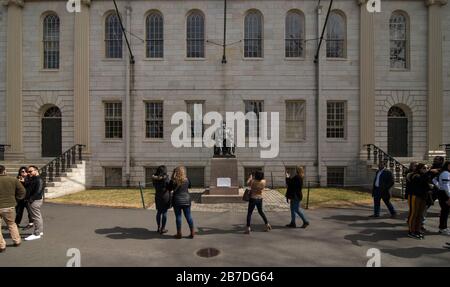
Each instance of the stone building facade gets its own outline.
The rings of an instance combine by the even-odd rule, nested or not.
[[[222,63],[223,47],[224,0],[140,0],[116,1],[136,61],[131,65],[125,38],[120,42],[121,52],[109,46],[107,31],[108,16],[115,14],[113,1],[81,0],[81,12],[68,13],[65,1],[6,0],[0,8],[0,142],[12,145],[6,152],[7,160],[43,160],[44,119],[50,108],[57,107],[60,113],[61,128],[60,141],[63,152],[75,144],[86,144],[88,184],[94,186],[135,184],[146,180],[154,167],[163,164],[170,170],[178,165],[187,165],[189,174],[198,185],[209,185],[209,161],[214,153],[212,148],[175,148],[171,143],[171,134],[176,126],[170,123],[174,112],[186,111],[192,102],[202,103],[204,112],[245,111],[246,102],[262,102],[263,111],[280,113],[280,148],[278,158],[260,159],[260,148],[237,148],[240,182],[244,183],[244,174],[255,168],[262,168],[271,185],[283,185],[285,169],[298,165],[304,166],[308,180],[349,185],[356,185],[366,181],[362,158],[365,144],[375,144],[388,152],[396,148],[389,145],[388,136],[399,130],[402,144],[398,158],[405,161],[412,158],[424,160],[443,143],[450,143],[450,4],[445,0],[431,0],[381,1],[382,13],[368,13],[365,0],[336,0],[332,8],[335,16],[343,21],[343,29],[330,30],[343,37],[335,40],[326,32],[317,66],[314,58],[329,3],[309,0],[227,0],[226,63]],[[200,57],[188,57],[187,24],[193,12],[202,15],[204,55]],[[148,38],[147,19],[154,12],[161,16],[163,25],[163,57],[151,58],[147,53]],[[45,20],[48,15],[56,15],[59,22],[57,68],[46,68],[46,43]],[[286,57],[287,16],[290,12],[300,16],[301,33],[302,51],[300,57]],[[261,31],[261,55],[246,58],[246,18],[251,12],[259,15]],[[162,137],[149,137],[147,133],[149,107],[162,109]],[[404,45],[404,66],[399,68],[392,61],[392,44]],[[107,137],[106,126],[111,114],[114,121],[120,121],[120,135]],[[397,23],[392,18],[400,14],[405,21],[397,26],[405,31],[405,38],[399,39],[390,32]],[[300,136],[288,136],[288,117],[298,122]],[[333,129],[333,120],[341,117],[342,129]],[[395,123],[391,127],[388,117],[403,118]],[[108,53],[121,53],[121,57],[108,57]],[[292,108],[296,111],[288,116],[287,110]],[[331,19],[330,25],[336,24],[337,19]]]

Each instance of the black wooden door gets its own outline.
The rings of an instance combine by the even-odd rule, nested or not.
[[[61,155],[62,151],[62,141],[61,122],[61,118],[43,118],[42,121],[42,157],[57,157]]]
[[[394,157],[408,157],[408,118],[388,118],[388,154]]]

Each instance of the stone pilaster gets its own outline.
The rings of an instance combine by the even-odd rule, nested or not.
[[[426,0],[425,2],[428,7],[428,130],[428,146],[429,156],[435,155],[437,151],[441,152],[442,148],[438,146],[442,143],[442,131],[443,127],[442,123],[443,119],[443,69],[442,32],[442,12],[440,7],[447,4],[447,0]]]
[[[74,53],[74,140],[75,144],[83,144],[87,146],[84,150],[87,154],[90,150],[90,92],[90,82],[89,67],[90,59],[89,55],[90,11],[90,1],[82,1],[81,12],[74,13],[75,15]]]
[[[360,5],[360,149],[364,150],[363,145],[368,144],[374,144],[375,135],[375,114],[374,110],[375,102],[375,89],[374,54],[374,13],[369,13],[366,6],[367,0],[358,0],[358,4]]]
[[[6,153],[6,159],[19,159],[23,158],[23,125],[22,121],[23,117],[22,112],[22,39],[22,23],[24,2],[20,0],[8,0],[2,2],[7,8],[7,33],[6,78],[6,114],[7,119],[6,136],[6,143],[11,146]]]

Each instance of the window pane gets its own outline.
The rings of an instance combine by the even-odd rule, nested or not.
[[[108,187],[118,187],[122,186],[122,168],[105,168],[105,185]]]
[[[263,101],[244,101],[245,105],[245,114],[249,113],[250,112],[254,112],[256,115],[256,122],[252,122],[252,127],[256,127],[257,130],[256,133],[252,132],[252,136],[256,134],[257,137],[259,137],[260,128],[259,121],[259,116],[260,112],[263,112]],[[246,119],[246,124],[245,129],[246,133],[246,137],[248,137],[251,135],[250,132],[250,121]]]
[[[327,167],[327,186],[336,186],[340,187],[344,186],[345,168],[346,167]]]
[[[245,25],[244,48],[244,57],[253,58],[253,57],[260,58],[264,55],[262,55],[263,28],[262,17],[261,13],[255,11],[251,11],[253,12],[248,13],[245,19]]]
[[[327,138],[341,138],[341,139],[345,138],[345,102],[327,102]]]
[[[286,101],[286,137],[289,139],[305,139],[305,101]]]
[[[120,103],[105,103],[105,138],[122,138],[122,104]]]
[[[402,69],[407,69],[407,19],[403,14],[399,13],[393,13],[390,19],[390,64],[391,68]]]
[[[304,45],[304,25],[303,16],[296,12],[289,12],[286,17],[286,21],[285,26],[286,24],[285,47],[285,57],[303,57]]]
[[[49,15],[44,18],[43,43],[44,61],[44,69],[59,69],[59,39],[60,21],[58,15]]]
[[[198,125],[202,127],[201,131],[200,132],[202,133],[195,134],[194,126],[195,126],[194,110],[194,106],[198,104],[198,105],[202,105],[202,110],[204,110],[204,104],[202,101],[194,102],[191,101],[186,103],[187,109],[187,113],[188,113],[190,117],[191,137],[192,138],[202,138],[205,129],[203,123],[203,119],[199,119]]]
[[[329,21],[327,25],[327,57],[332,58],[345,58],[345,47],[346,27],[345,20],[343,16],[334,10],[333,12],[331,12],[329,17]]]
[[[119,20],[117,14],[112,14],[106,18],[105,27],[105,40],[106,58],[122,58],[122,32]]]
[[[187,57],[192,58],[204,58],[204,19],[203,15],[199,12],[193,12],[188,16],[187,23]]]
[[[146,137],[149,138],[163,138],[163,103],[159,102],[152,102],[150,103],[146,103]]]
[[[163,58],[163,18],[161,14],[156,12],[149,15],[146,20],[147,30],[147,58]]]

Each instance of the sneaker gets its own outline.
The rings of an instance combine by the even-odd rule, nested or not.
[[[379,218],[380,216],[381,215],[372,214],[374,215],[370,215],[369,218]]]
[[[303,229],[307,228],[310,224],[309,223],[305,223],[299,228],[303,228]]]
[[[439,229],[439,233],[443,235],[450,235],[450,229],[446,228],[448,229]]]
[[[266,232],[270,231],[271,229],[272,231],[272,228],[270,224],[266,224],[265,229]]]
[[[25,238],[26,241],[30,241],[40,239],[41,237],[41,235],[35,235],[33,234]]]
[[[287,226],[285,227],[292,228],[296,228],[296,224],[295,223],[291,223],[284,226]]]
[[[250,226],[249,228],[248,226],[245,231],[245,234],[250,234],[251,230]]]
[[[166,229],[162,229],[158,232],[161,234],[164,234],[168,232],[168,230]]]
[[[420,235],[413,233],[409,232],[408,235],[408,237],[419,240],[423,239],[420,237]]]

